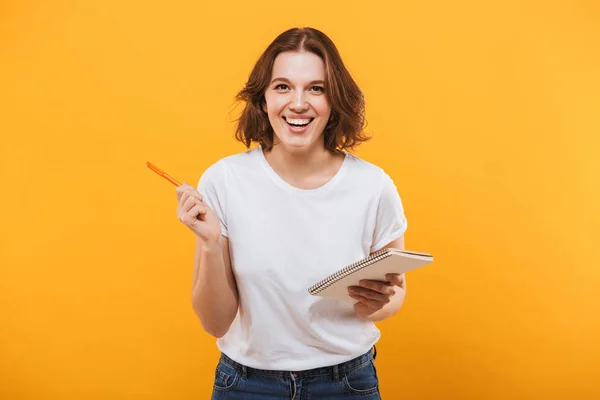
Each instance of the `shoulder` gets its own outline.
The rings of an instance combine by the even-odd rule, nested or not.
[[[372,162],[368,161],[350,153],[346,153],[347,155],[349,166],[349,170],[353,180],[362,182],[371,186],[376,191],[381,192],[386,185],[393,184],[393,182],[389,174],[381,167]]]
[[[381,167],[354,154],[350,153],[346,153],[348,163],[350,164],[351,168],[354,173],[359,173],[373,177],[376,176],[380,176],[385,173]]]
[[[257,164],[258,156],[257,152],[261,149],[254,148],[245,151],[227,156],[220,159],[207,167],[201,176],[200,180],[220,181],[223,182],[230,174],[240,170],[245,170],[253,165]]]

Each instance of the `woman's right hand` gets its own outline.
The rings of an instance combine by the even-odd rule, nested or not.
[[[221,229],[219,217],[209,206],[204,203],[202,195],[197,190],[187,183],[185,183],[175,189],[178,201],[177,214],[179,220],[197,235],[205,243],[218,243],[221,235]]]

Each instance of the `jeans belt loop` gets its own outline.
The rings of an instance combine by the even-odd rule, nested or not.
[[[338,381],[340,380],[339,367],[338,365],[334,365],[333,368],[333,377],[334,381]]]

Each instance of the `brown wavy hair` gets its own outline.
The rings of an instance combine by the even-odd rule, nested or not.
[[[272,149],[274,137],[274,132],[263,106],[265,102],[265,92],[270,82],[275,59],[280,53],[289,51],[298,52],[304,51],[313,53],[321,58],[325,65],[325,95],[331,107],[331,115],[323,133],[326,148],[333,152],[353,148],[359,144],[370,139],[363,130],[366,124],[364,97],[362,92],[347,70],[333,41],[321,31],[308,27],[290,29],[282,33],[270,44],[257,61],[244,88],[237,94],[236,99],[246,103],[237,123],[235,138],[245,144],[248,149],[252,142],[257,142],[267,151]]]

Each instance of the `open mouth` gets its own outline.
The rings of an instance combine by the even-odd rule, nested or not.
[[[293,127],[300,128],[305,127],[311,123],[314,119],[315,118],[303,119],[297,119],[293,118],[283,117],[287,124]]]

